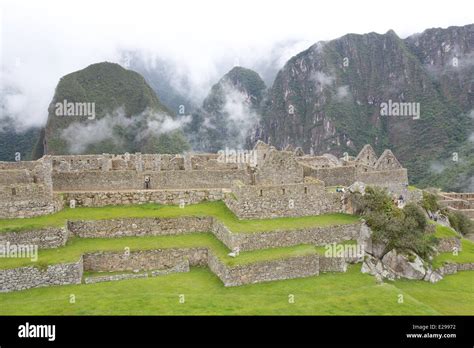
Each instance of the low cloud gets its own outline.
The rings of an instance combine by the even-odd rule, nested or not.
[[[150,136],[157,136],[182,128],[186,123],[190,121],[190,116],[184,116],[179,118],[173,119],[169,115],[152,111],[148,109],[138,115],[134,115],[130,117],[126,116],[122,107],[113,112],[97,120],[86,122],[74,122],[61,132],[61,137],[68,144],[69,152],[75,154],[83,153],[89,146],[95,144],[108,140],[118,147],[124,146],[124,136],[118,132],[119,129],[124,130],[129,134],[133,134],[133,138],[134,142],[139,142]]]
[[[251,131],[257,124],[260,118],[260,117],[252,108],[250,96],[228,85],[224,86],[225,94],[225,100],[224,111],[228,116],[228,124],[227,126],[229,133],[234,135],[234,139],[228,139],[237,147],[244,147],[246,138],[247,138]]]
[[[335,79],[335,77],[331,75],[325,74],[324,72],[320,71],[316,71],[316,72],[312,74],[310,79],[314,81],[320,89],[322,91],[325,87],[330,86],[334,83]]]
[[[348,85],[344,85],[337,88],[336,91],[335,99],[338,101],[343,101],[350,98],[351,96],[350,90]]]
[[[442,163],[438,161],[435,161],[430,163],[430,169],[433,173],[438,174],[442,173],[446,168],[446,166],[442,164]]]

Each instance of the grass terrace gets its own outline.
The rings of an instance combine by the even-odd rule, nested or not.
[[[387,281],[379,285],[373,276],[360,273],[360,264],[350,265],[347,273],[324,273],[313,277],[285,280],[225,288],[220,281],[207,267],[193,267],[189,273],[177,273],[156,277],[109,282],[39,288],[9,293],[0,294],[0,315],[472,315],[474,311],[473,272],[466,271],[447,276],[440,282],[433,284],[423,281],[405,280]],[[66,209],[56,214],[28,219],[0,220],[0,231],[18,231],[49,226],[62,226],[68,220],[84,220],[143,217],[214,216],[235,232],[245,233],[353,223],[358,221],[358,217],[342,214],[333,214],[296,218],[285,218],[261,220],[238,220],[222,202],[209,202],[184,207],[155,205],[124,206]],[[213,251],[226,265],[231,266],[311,254],[324,254],[325,248],[305,245],[242,252],[238,258],[228,257],[228,248],[210,233],[195,233],[182,235],[109,238],[71,238],[63,248],[39,250],[38,262],[33,262],[28,259],[0,259],[0,269],[33,265],[41,268],[51,264],[77,261],[84,253],[100,251],[113,251],[122,252],[127,246],[132,251],[157,249],[206,247]],[[463,250],[456,256],[451,253],[442,253],[435,258],[434,264],[437,268],[447,261],[461,263],[474,261],[474,243],[462,238]],[[452,230],[437,224],[435,235],[439,238],[448,238],[458,235]],[[86,273],[86,276],[108,275],[112,273]],[[185,294],[186,303],[179,303],[179,294]],[[75,294],[76,303],[69,303],[70,294]],[[295,303],[288,303],[289,294],[294,295]],[[398,302],[400,293],[405,298],[403,303]]]
[[[223,222],[234,233],[245,233],[295,229],[355,223],[360,219],[356,216],[338,213],[313,216],[254,220],[239,220],[227,207],[222,201],[186,205],[183,209],[177,206],[153,204],[133,205],[112,206],[88,208],[89,207],[67,208],[54,214],[24,219],[0,219],[0,233],[35,229],[39,228],[64,226],[67,220],[89,220],[131,218],[168,218],[184,216],[212,216]]]
[[[360,265],[351,265],[346,273],[327,273],[312,277],[286,280],[226,288],[214,274],[206,268],[192,268],[189,273],[180,273],[151,278],[126,280],[85,285],[73,285],[32,289],[13,293],[0,294],[0,315],[472,315],[474,311],[474,294],[472,290],[474,272],[462,272],[448,276],[437,284],[421,281],[400,280],[378,284],[372,276],[360,273]],[[287,297],[293,293],[295,302],[290,304]],[[185,303],[179,303],[179,294],[185,295]],[[76,303],[69,303],[71,293],[75,295]],[[404,299],[403,303],[398,302],[400,293]]]
[[[474,242],[462,237],[461,242],[462,251],[459,251],[456,255],[452,252],[447,252],[441,253],[434,258],[433,263],[433,268],[438,268],[442,266],[445,262],[460,263],[469,263],[474,262]],[[438,238],[446,238],[461,237],[456,231],[451,228],[437,224],[436,225],[435,236]]]
[[[460,237],[459,235],[456,231],[451,228],[438,224],[436,224],[435,237],[440,238],[445,238]],[[430,222],[433,223],[435,222]]]
[[[474,242],[467,239],[462,239],[461,241],[462,251],[457,252],[457,255],[452,252],[441,253],[434,258],[433,265],[434,268],[438,268],[442,266],[445,262],[458,263],[460,264],[465,263],[474,263]],[[474,294],[474,288],[473,291]]]
[[[288,258],[290,257],[317,253],[324,254],[325,248],[308,245],[300,245],[289,247],[274,248],[243,252],[237,258],[233,258],[226,255],[231,251],[210,233],[198,233],[184,235],[162,236],[126,237],[118,238],[71,238],[64,247],[52,249],[44,249],[38,251],[38,259],[35,263],[29,259],[23,258],[0,258],[0,269],[6,269],[27,266],[45,267],[53,264],[74,262],[78,260],[80,256],[86,253],[102,251],[110,251],[123,252],[127,246],[131,251],[176,248],[187,248],[208,247],[225,263],[230,266],[242,264]]]

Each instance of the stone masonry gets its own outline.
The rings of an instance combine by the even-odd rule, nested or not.
[[[254,146],[252,160],[242,162],[241,158],[228,159],[219,154],[201,154],[187,153],[182,155],[142,154],[45,156],[38,161],[26,162],[0,162],[0,218],[28,217],[53,213],[74,202],[76,206],[93,207],[111,205],[152,203],[167,204],[192,204],[204,201],[224,200],[231,210],[240,218],[269,218],[283,216],[302,216],[344,211],[341,194],[327,188],[331,186],[348,186],[357,181],[386,188],[394,195],[408,197],[407,188],[408,182],[407,173],[391,151],[387,150],[378,158],[370,145],[366,145],[356,157],[337,158],[328,154],[320,156],[305,155],[300,149],[294,150],[288,147],[281,151],[260,141]]]

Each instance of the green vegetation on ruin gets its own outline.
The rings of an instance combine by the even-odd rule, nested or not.
[[[446,226],[440,225],[441,224],[436,224],[435,237],[438,238],[442,238],[459,237],[459,236],[453,229]]]
[[[65,246],[52,249],[44,249],[38,251],[38,261],[34,262],[27,258],[0,258],[0,269],[7,269],[26,266],[33,266],[41,268],[55,264],[62,263],[77,262],[82,254],[103,251],[107,251],[124,252],[128,246],[130,251],[163,249],[178,248],[210,248],[218,258],[229,266],[252,263],[262,261],[266,261],[311,254],[324,254],[325,248],[308,245],[300,245],[289,247],[284,247],[242,252],[236,259],[226,255],[231,251],[210,233],[194,233],[194,234],[159,236],[123,237],[121,238],[80,238],[76,237],[70,238]]]
[[[435,284],[423,281],[400,280],[378,284],[372,276],[360,273],[360,265],[349,266],[348,273],[327,273],[312,277],[271,282],[234,287],[224,287],[219,279],[208,268],[192,268],[189,273],[178,273],[157,277],[109,282],[32,289],[18,292],[0,294],[0,315],[7,315],[472,315],[474,311],[474,295],[472,291],[474,272],[462,272],[447,276],[441,281]],[[179,304],[179,294],[185,294],[185,303]],[[69,303],[71,293],[75,295],[76,303]],[[290,294],[294,295],[294,303],[289,303],[288,299]],[[399,294],[403,295],[404,303],[398,303]]]
[[[438,268],[442,266],[446,262],[457,263],[461,264],[466,263],[474,263],[474,242],[467,239],[461,239],[461,249],[463,250],[457,252],[457,254],[453,252],[449,252],[441,253],[434,258],[433,265],[434,268]]]
[[[186,205],[183,209],[178,206],[152,204],[112,206],[88,208],[87,207],[67,208],[54,214],[24,219],[0,219],[0,233],[5,232],[29,230],[40,228],[64,226],[67,220],[88,220],[155,217],[160,218],[170,218],[184,216],[211,216],[220,220],[233,232],[237,233],[273,231],[278,230],[289,230],[354,223],[358,221],[358,217],[346,214],[337,213],[314,216],[252,220],[239,220],[226,206],[222,201]]]
[[[37,145],[46,142],[49,154],[71,154],[71,149],[62,131],[71,126],[86,125],[91,125],[90,121],[83,117],[62,117],[56,115],[55,103],[62,103],[66,100],[75,103],[89,102],[95,104],[96,122],[109,116],[116,121],[108,125],[111,129],[113,136],[87,145],[81,152],[90,154],[135,152],[150,153],[180,153],[189,149],[189,145],[181,130],[177,130],[159,135],[152,132],[145,133],[148,126],[146,122],[159,120],[163,117],[175,118],[174,114],[163,105],[153,90],[141,75],[134,71],[128,70],[115,63],[104,62],[90,65],[83,69],[64,76],[59,81],[49,110],[48,119],[45,129],[44,139],[40,139]],[[137,134],[145,135],[137,138]]]

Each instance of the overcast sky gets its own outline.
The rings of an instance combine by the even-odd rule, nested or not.
[[[16,92],[8,97],[8,113],[19,116],[28,124],[42,124],[46,119],[48,105],[53,97],[54,89],[60,77],[70,72],[81,69],[92,63],[103,61],[118,61],[118,52],[125,49],[139,50],[148,56],[171,57],[183,66],[183,71],[190,74],[196,85],[204,85],[217,77],[215,64],[224,57],[233,57],[237,60],[247,62],[267,53],[274,43],[289,40],[296,40],[300,43],[290,47],[283,61],[317,41],[333,39],[348,33],[384,32],[393,28],[401,38],[431,27],[444,27],[474,23],[474,8],[472,0],[451,1],[377,0],[329,0],[325,1],[307,0],[238,0],[234,1],[220,0],[132,0],[83,0],[79,1],[59,0],[0,0],[0,46],[1,86],[15,88]]]

